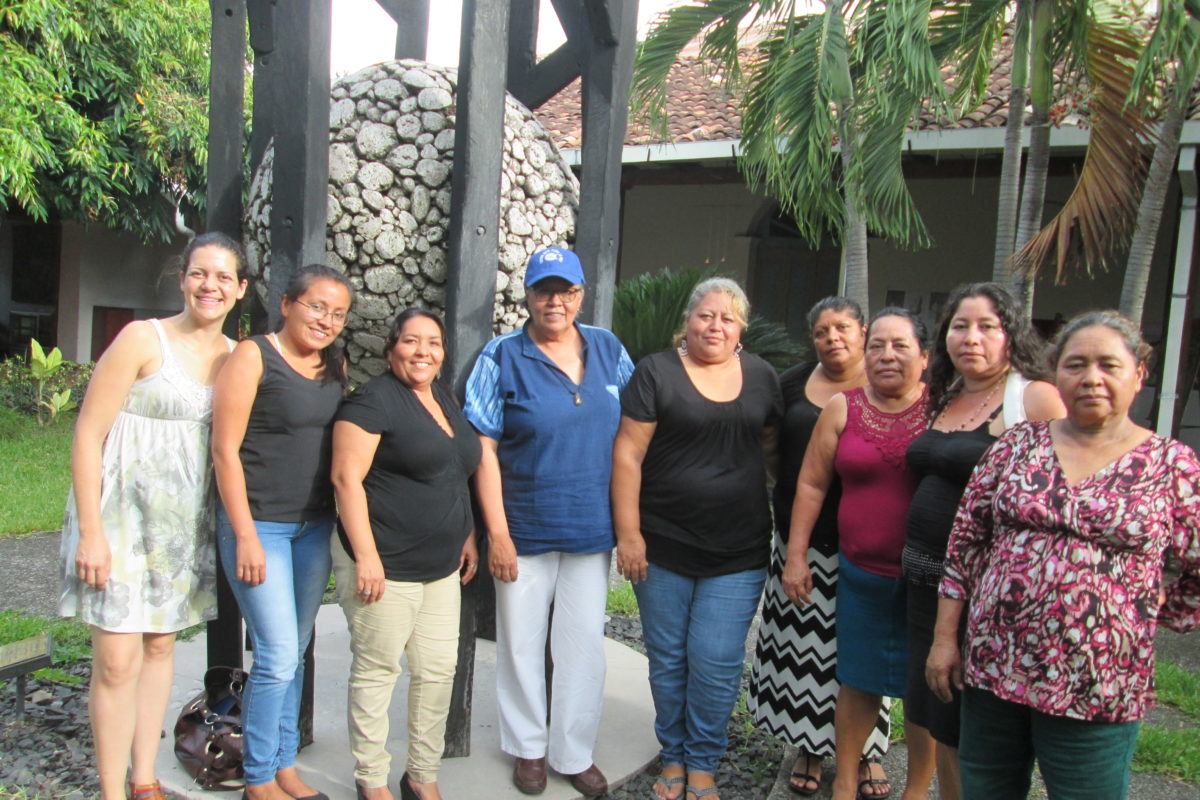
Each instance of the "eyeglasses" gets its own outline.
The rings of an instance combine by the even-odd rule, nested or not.
[[[298,300],[295,302],[306,309],[309,317],[314,320],[322,320],[329,318],[334,325],[344,325],[347,318],[347,312],[340,310],[331,310],[322,303],[310,303]]]
[[[574,286],[563,289],[553,289],[534,286],[530,288],[530,294],[537,300],[544,302],[548,302],[555,296],[559,297],[564,304],[570,304],[576,302],[582,296],[583,290],[580,286]]]

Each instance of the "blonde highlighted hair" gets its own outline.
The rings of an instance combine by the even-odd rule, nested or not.
[[[702,281],[694,287],[684,311],[680,327],[673,338],[674,346],[678,347],[682,342],[685,334],[687,321],[703,299],[709,294],[719,293],[729,297],[735,319],[744,331],[749,322],[750,306],[748,298],[742,287],[734,280],[723,277],[712,277]]]

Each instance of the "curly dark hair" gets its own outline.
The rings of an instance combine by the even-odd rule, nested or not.
[[[1045,359],[1045,345],[1025,316],[1023,307],[1005,287],[995,282],[977,282],[958,286],[944,305],[932,345],[928,384],[931,416],[936,416],[959,391],[956,381],[958,376],[946,347],[946,338],[953,318],[964,300],[977,297],[987,298],[995,310],[1008,341],[1008,355],[1011,366],[1027,379],[1052,381]]]

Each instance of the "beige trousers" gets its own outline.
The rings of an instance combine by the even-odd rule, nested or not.
[[[386,581],[382,598],[371,604],[363,604],[356,594],[355,564],[345,552],[337,536],[332,537],[331,548],[339,602],[346,617],[351,639],[352,661],[348,693],[348,726],[351,751],[356,760],[355,780],[366,789],[387,785],[391,758],[385,747],[389,733],[388,712],[395,684],[401,673],[401,656],[407,656],[409,672],[407,773],[417,783],[436,781],[444,746],[445,731],[456,665],[459,633],[460,589],[458,573],[427,583]]]

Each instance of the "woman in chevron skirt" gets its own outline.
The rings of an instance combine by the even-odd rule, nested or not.
[[[836,521],[840,487],[832,486],[813,532],[808,554],[813,583],[812,604],[797,606],[784,593],[781,582],[787,543],[787,527],[805,449],[823,405],[836,393],[865,384],[864,354],[865,328],[861,308],[849,299],[831,296],[818,302],[809,312],[808,320],[818,361],[796,366],[781,377],[786,410],[780,441],[781,451],[779,478],[774,491],[774,514],[779,531],[774,541],[749,691],[749,708],[757,725],[800,750],[791,773],[790,786],[798,795],[811,796],[819,790],[823,759],[834,755],[834,709],[839,687],[836,678],[835,603],[838,555]],[[887,699],[865,748],[859,779],[877,781],[864,786],[864,797],[885,797],[891,792],[878,761],[887,750],[889,734]]]

